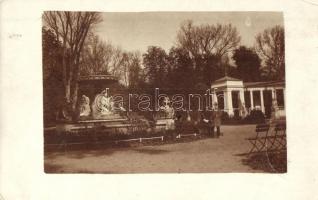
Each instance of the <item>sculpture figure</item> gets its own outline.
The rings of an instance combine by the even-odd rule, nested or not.
[[[80,117],[87,116],[89,116],[91,112],[90,106],[90,102],[89,97],[85,96],[87,95],[82,95],[80,102],[79,108],[80,112]]]
[[[107,90],[103,90],[101,94],[96,95],[95,99],[92,105],[93,115],[94,118],[102,118],[102,116],[109,115],[113,114],[114,104],[112,97],[108,96],[108,92]]]

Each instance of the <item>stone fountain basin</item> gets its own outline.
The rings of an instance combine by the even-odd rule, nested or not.
[[[56,125],[56,132],[59,133],[70,133],[75,132],[82,129],[90,129],[102,127],[107,128],[126,128],[132,125],[128,123],[127,124],[128,120],[127,118],[119,118],[117,119],[96,119],[84,120],[80,120],[76,122],[67,122],[61,123]]]

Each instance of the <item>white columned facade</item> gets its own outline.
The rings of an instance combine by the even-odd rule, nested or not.
[[[285,84],[283,81],[271,82],[249,82],[243,83],[242,80],[231,77],[226,76],[219,79],[212,83],[211,88],[215,92],[217,89],[219,92],[223,91],[224,95],[224,111],[227,112],[230,117],[234,117],[234,113],[233,102],[234,102],[236,107],[236,96],[233,100],[232,91],[235,91],[235,96],[236,94],[237,94],[241,104],[242,105],[238,104],[240,110],[242,106],[246,104],[246,101],[250,100],[250,109],[248,112],[255,109],[256,105],[264,114],[265,112],[265,103],[267,107],[267,105],[269,100],[267,94],[263,92],[267,90],[272,97],[272,103],[274,103],[273,99],[277,99],[277,89],[282,89],[282,94],[285,102],[286,97],[285,90]],[[217,102],[217,97],[215,97],[216,93],[213,95],[214,103]],[[245,92],[250,92],[248,93],[245,94]],[[254,97],[254,92],[255,94],[255,100]],[[238,90],[238,95],[236,92]],[[268,91],[271,90],[271,93]]]

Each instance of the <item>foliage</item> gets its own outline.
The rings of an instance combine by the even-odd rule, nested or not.
[[[265,116],[262,111],[258,110],[252,110],[248,116],[245,116],[247,117],[243,120],[247,123],[256,123],[254,124],[264,123],[265,121]]]
[[[52,30],[51,30],[46,27],[42,27],[42,42],[43,54],[42,58],[43,68],[43,75],[44,80],[45,80],[55,73],[57,75],[61,75],[61,69],[60,64],[61,64],[60,60],[61,56],[61,45],[60,41],[58,41]]]
[[[234,51],[233,58],[237,67],[237,69],[238,77],[244,81],[248,82],[259,81],[260,79],[260,67],[261,61],[257,54],[253,49],[245,47],[246,46],[240,46],[239,48]]]
[[[100,40],[100,38],[96,35],[90,34],[86,42],[83,49],[82,60],[80,67],[80,75],[84,75],[109,74],[109,70],[115,50],[113,46],[109,43]]]
[[[222,122],[228,121],[230,118],[227,112],[223,111],[222,110],[222,114],[221,118]]]
[[[256,48],[257,52],[263,61],[263,67],[262,69],[264,77],[269,80],[283,80],[285,76],[285,53],[284,32],[284,28],[280,26],[274,26],[276,27],[266,29],[261,33],[257,35],[256,40]]]
[[[191,76],[195,76],[197,81],[210,85],[212,82],[228,73],[230,65],[228,58],[229,54],[236,48],[240,41],[240,37],[238,34],[237,29],[230,24],[224,25],[219,24],[213,25],[204,25],[196,26],[190,21],[186,21],[180,28],[178,32],[177,39],[177,47],[182,49],[188,52],[190,57],[193,68],[196,72]]]
[[[168,77],[171,86],[175,88],[189,88],[194,85],[193,84],[195,81],[196,76],[194,76],[195,71],[192,66],[193,66],[192,61],[189,54],[185,49],[174,47],[172,47],[169,52],[168,58],[169,64],[168,74],[167,79]]]
[[[143,64],[145,68],[148,81],[149,85],[153,87],[158,87],[162,88],[166,86],[168,69],[168,56],[165,51],[165,50],[160,47],[153,46],[149,46],[145,54],[143,54]]]
[[[238,34],[237,29],[230,24],[226,25],[217,24],[215,25],[208,25],[194,26],[192,21],[187,21],[181,26],[177,36],[177,40],[178,46],[183,48],[190,52],[190,53],[194,58],[204,55],[215,55],[221,57],[227,53],[233,50],[238,44],[240,40],[240,36]]]
[[[59,103],[63,98],[63,94],[60,92],[63,91],[63,83],[61,77],[62,77],[61,60],[61,43],[57,39],[53,32],[45,27],[42,27],[42,43],[43,53],[42,60],[43,66],[42,64],[43,70],[43,106],[44,122],[47,126],[50,122],[54,122],[56,117],[55,114],[59,107]]]
[[[128,52],[123,50],[119,47],[113,46],[110,42],[106,42],[100,39],[98,35],[90,34],[86,43],[85,43],[81,60],[80,66],[81,72],[80,70],[81,75],[89,75],[110,74],[118,77],[120,81],[124,86],[129,87],[136,87],[142,82],[142,78],[141,56],[139,52]]]

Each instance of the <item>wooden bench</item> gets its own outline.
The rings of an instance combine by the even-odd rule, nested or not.
[[[259,153],[265,151],[267,148],[267,143],[268,135],[270,127],[270,125],[268,124],[258,124],[256,127],[255,131],[257,136],[248,138],[247,139],[252,145],[252,147],[248,153],[249,154],[255,153]]]
[[[269,141],[271,144],[272,145],[268,148],[272,151],[277,151],[286,150],[286,143],[287,145],[286,138],[286,124],[284,123],[279,123],[275,125],[274,134],[274,135],[269,138]]]
[[[252,146],[248,154],[256,153],[269,152],[273,152],[277,151],[286,150],[286,124],[284,123],[279,123],[272,127],[271,128],[270,124],[258,124],[255,129],[256,135],[255,137],[247,138],[252,145]]]

